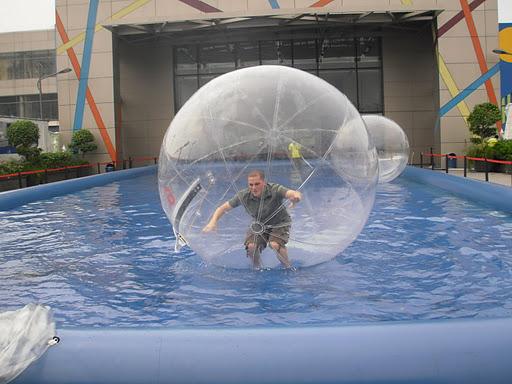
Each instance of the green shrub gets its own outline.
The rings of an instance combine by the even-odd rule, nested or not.
[[[8,161],[0,162],[0,175],[11,174],[23,171],[25,169],[23,169],[25,162],[24,160],[10,160],[12,161]]]
[[[499,140],[495,145],[493,149],[494,149],[494,151],[495,159],[502,160],[512,161],[512,140]]]
[[[467,157],[483,158],[494,159],[495,153],[495,149],[496,145],[492,147],[488,146],[485,142],[480,144],[474,144],[469,147],[466,153]]]
[[[0,162],[0,175],[28,171],[47,169],[59,168],[67,166],[80,165],[87,164],[88,162],[80,158],[74,156],[68,152],[58,152],[54,153],[41,153],[41,154],[36,162],[31,162],[24,160],[13,160],[4,162]]]
[[[85,129],[81,129],[74,132],[72,136],[72,140],[69,146],[70,149],[75,153],[81,154],[83,156],[86,152],[90,152],[96,150],[97,146],[95,143],[95,139],[92,133]]]
[[[86,164],[87,162],[82,159],[78,159],[69,152],[49,152],[47,153],[42,153],[40,157],[40,161],[39,165],[43,168],[57,168],[66,166]]]
[[[34,122],[26,120],[18,120],[7,128],[7,137],[10,145],[15,147],[18,154],[25,157],[26,161],[36,161],[41,152],[41,149],[37,148],[39,137],[39,128]]]
[[[487,102],[480,104],[476,105],[473,110],[470,114],[468,118],[469,128],[473,134],[478,136],[483,139],[495,136],[497,132],[495,125],[497,121],[501,120],[501,113],[499,108],[494,104]]]

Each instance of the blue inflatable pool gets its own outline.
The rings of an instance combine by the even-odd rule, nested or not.
[[[512,366],[509,362],[512,351],[512,318],[496,318],[386,321],[326,325],[222,327],[205,326],[149,327],[59,327],[58,332],[61,342],[47,351],[44,355],[17,378],[14,383],[320,383],[510,383],[512,379]],[[402,177],[481,203],[506,215],[512,214],[512,189],[419,169],[408,167]],[[26,204],[154,172],[154,166],[111,173],[51,184],[0,194],[0,209],[7,211]]]

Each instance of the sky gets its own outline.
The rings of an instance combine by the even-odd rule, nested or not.
[[[53,29],[55,25],[55,0],[0,0],[0,32],[8,32],[34,30],[47,29]]]
[[[512,0],[498,0],[498,14],[499,22],[502,23],[512,23]]]
[[[55,0],[0,0],[0,33],[5,32],[22,31],[44,29],[50,29],[54,28],[55,22],[54,8]],[[512,23],[512,0],[498,0],[499,14],[499,23]]]

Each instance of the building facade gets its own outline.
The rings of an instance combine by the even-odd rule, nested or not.
[[[46,77],[56,72],[56,57],[55,53],[56,39],[55,30],[43,30],[39,31],[0,33],[0,116],[11,116],[31,119],[58,120],[57,82],[54,76]],[[39,93],[38,82],[40,78],[41,94],[41,99]]]
[[[220,74],[252,65],[277,64],[292,66],[312,73],[329,82],[345,93],[361,113],[381,113],[399,123],[404,129],[410,141],[412,162],[419,163],[419,153],[429,151],[463,153],[469,141],[467,117],[475,104],[487,101],[500,105],[498,56],[491,51],[498,47],[498,0],[269,0],[56,0],[57,70],[68,67],[74,71],[57,77],[60,125],[63,142],[68,141],[74,129],[87,128],[95,134],[100,144],[97,160],[108,161],[130,156],[157,156],[165,132],[176,112],[198,87]]]

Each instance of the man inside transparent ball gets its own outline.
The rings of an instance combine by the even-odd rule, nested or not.
[[[247,257],[251,259],[254,269],[261,269],[261,253],[268,244],[275,252],[278,259],[284,268],[295,270],[288,258],[288,251],[286,247],[289,237],[291,222],[291,218],[284,204],[285,198],[291,202],[291,208],[302,199],[302,194],[298,191],[289,189],[279,184],[266,182],[264,172],[260,170],[253,170],[248,175],[248,187],[238,192],[228,201],[219,206],[208,223],[202,230],[206,233],[216,230],[218,221],[225,213],[242,204],[247,213],[254,219],[248,230],[244,244],[247,252]]]

